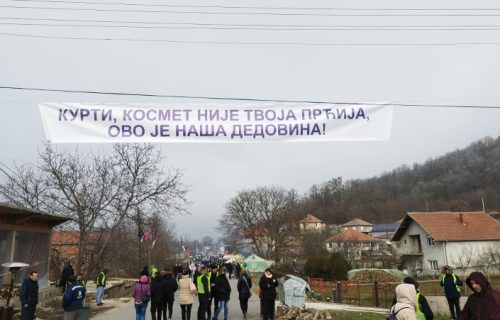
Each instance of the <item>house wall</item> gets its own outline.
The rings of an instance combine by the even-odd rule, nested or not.
[[[351,226],[347,227],[342,227],[342,231],[344,231],[350,229],[358,231],[363,233],[367,233],[371,232],[371,231],[373,227],[371,226]]]
[[[454,242],[448,242],[444,245],[446,250],[447,264],[454,268],[458,268],[466,271],[469,269],[485,268],[485,261],[481,260],[480,256],[489,250],[500,247],[500,240],[495,241],[476,241]],[[499,266],[490,266],[494,268]]]
[[[449,264],[452,268],[463,267],[468,261],[477,261],[479,255],[489,248],[500,246],[500,241],[467,241],[445,242],[435,241],[429,245],[427,232],[416,223],[412,222],[396,247],[397,256],[400,257],[405,254],[414,254],[423,253],[420,259],[416,258],[408,259],[403,264],[403,268],[413,272],[420,268],[423,275],[435,275],[439,274],[442,267]],[[416,235],[420,236],[421,246],[421,252],[419,252],[418,244],[412,236]],[[470,267],[477,265],[473,263]]]
[[[326,224],[324,223],[304,223],[300,224],[300,230],[303,231],[324,231],[326,228]]]

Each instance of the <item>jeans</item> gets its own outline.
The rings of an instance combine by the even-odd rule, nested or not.
[[[104,291],[104,287],[103,286],[99,286],[97,287],[96,304],[98,305],[102,303],[102,299]]]
[[[226,300],[220,300],[219,303],[219,305],[214,314],[214,318],[217,319],[219,314],[222,310],[223,307],[224,309],[224,320],[227,320],[228,318],[228,301]]]
[[[135,303],[136,316],[136,320],[145,320],[146,318],[145,316],[147,308],[148,303],[147,302],[145,303]]]

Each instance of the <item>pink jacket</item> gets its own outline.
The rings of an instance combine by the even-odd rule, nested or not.
[[[150,287],[149,284],[143,284],[145,283],[136,282],[134,286],[132,295],[135,303],[142,303],[142,296],[147,295],[151,295],[150,291]]]

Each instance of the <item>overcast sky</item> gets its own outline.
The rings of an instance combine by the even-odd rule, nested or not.
[[[470,30],[479,28],[496,29],[500,26],[500,7],[496,1],[405,1],[405,8],[456,9],[444,10],[333,10],[333,8],[400,8],[399,1],[339,1],[180,1],[167,3],[186,7],[85,5],[52,2],[0,0],[0,86],[199,96],[324,101],[377,102],[500,106],[500,42],[500,30]],[[224,209],[224,204],[240,190],[268,185],[284,186],[305,193],[311,186],[338,176],[348,179],[373,177],[404,164],[418,163],[465,146],[485,136],[497,137],[500,133],[500,109],[394,107],[392,138],[384,142],[213,144],[159,144],[166,158],[165,167],[182,169],[191,191],[189,195],[191,216],[173,218],[177,233],[200,239],[207,234],[216,237],[215,226]],[[0,89],[0,161],[34,162],[44,136],[38,108],[38,102],[125,103],[192,103],[206,100],[108,96]],[[371,30],[300,30],[313,25],[315,29],[357,27]],[[122,3],[165,4],[159,1],[121,0]],[[198,5],[261,7],[265,9],[204,7]],[[402,30],[409,26],[423,26],[440,30]],[[120,26],[120,28],[69,26],[74,24]],[[116,39],[107,41],[67,39],[63,37]],[[374,30],[374,26],[399,29],[388,31]],[[194,29],[217,23],[217,29]],[[58,24],[58,26],[24,25],[18,24]],[[279,25],[282,30],[271,30],[270,24]],[[190,41],[191,43],[166,42],[162,40]],[[260,28],[265,30],[246,30],[236,24],[249,28]],[[34,5],[40,9],[18,8]],[[166,29],[174,26],[192,29]],[[457,10],[472,7],[482,10]],[[294,10],[275,7],[300,7]],[[453,26],[464,30],[448,30]],[[72,11],[60,8],[81,8]],[[369,16],[365,15],[400,15],[396,16]],[[70,144],[60,148],[74,148]]]

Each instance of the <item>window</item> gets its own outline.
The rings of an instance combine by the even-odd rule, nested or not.
[[[427,236],[427,242],[428,246],[434,246],[435,242],[434,244],[434,240],[431,236]]]
[[[405,246],[407,244],[407,240],[405,238],[404,242]]]
[[[429,260],[429,265],[431,270],[438,270],[438,261],[434,260]]]

